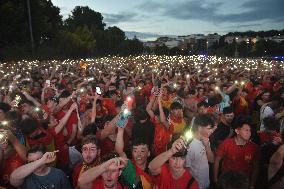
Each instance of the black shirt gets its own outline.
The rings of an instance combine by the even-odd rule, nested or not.
[[[230,126],[225,124],[222,122],[220,122],[217,126],[216,130],[212,133],[209,139],[210,141],[210,145],[213,150],[215,150],[221,142],[227,138],[230,134],[231,128]]]

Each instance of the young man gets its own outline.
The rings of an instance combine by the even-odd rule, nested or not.
[[[212,134],[210,137],[210,140],[211,148],[215,150],[219,145],[219,144],[227,138],[232,134],[232,124],[234,117],[233,107],[225,107],[223,110],[223,114],[221,115],[221,119],[216,129]]]
[[[126,167],[122,174],[126,182],[130,188],[134,186],[138,186],[139,185],[145,189],[151,189],[153,186],[153,179],[149,174],[147,168],[147,164],[148,164],[147,160],[150,155],[150,150],[145,138],[134,138],[132,142],[132,146],[131,150],[132,156],[132,160],[128,160]],[[115,148],[116,150],[120,156],[125,158],[127,157],[124,151],[123,152],[124,146],[124,139],[123,141],[124,129],[122,128],[118,128],[117,138],[116,141]]]
[[[127,159],[123,158],[120,158],[118,154],[114,153],[109,153],[104,156],[101,160],[101,164],[86,171],[79,177],[78,182],[78,186],[82,189],[92,189],[90,188],[97,189],[127,189],[127,187],[118,182],[118,179],[122,171],[122,167],[123,169],[127,163]]]
[[[74,169],[73,172],[73,187],[76,188],[78,179],[81,174],[91,168],[99,164],[100,150],[99,142],[94,135],[87,135],[82,139],[81,146],[82,156],[83,162],[78,164]]]
[[[170,114],[169,118],[170,128],[169,126],[170,131],[174,134],[181,134],[184,130],[186,125],[183,114],[183,109],[182,105],[178,102],[173,102],[170,107]]]
[[[169,144],[170,149],[163,153],[158,156],[149,163],[149,168],[151,173],[156,176],[155,180],[157,185],[159,189],[169,189],[173,188],[186,189],[199,189],[198,184],[192,176],[189,170],[185,168],[185,163],[186,149],[183,147],[186,145],[182,138],[175,141]],[[168,164],[165,162],[169,162]]]
[[[27,157],[28,163],[18,168],[12,173],[10,178],[10,182],[13,186],[22,188],[23,189],[35,189],[42,188],[67,189],[71,189],[70,184],[65,174],[60,170],[52,167],[48,167],[46,164],[53,162],[56,158],[56,152],[45,152],[45,148],[42,146],[34,146],[27,152]]]
[[[211,149],[210,145],[209,138],[213,131],[214,125],[214,121],[212,120],[212,116],[209,114],[201,114],[197,116],[196,116],[194,120],[193,127],[192,129],[194,133],[194,138],[188,147],[186,159],[186,165],[190,170],[190,171],[194,177],[198,182],[199,186],[200,189],[204,189],[208,188],[210,184],[209,175],[209,166],[208,162],[213,163],[214,161],[214,155]]]
[[[235,137],[227,139],[219,146],[216,152],[216,158],[214,164],[214,180],[216,183],[218,179],[219,167],[220,161],[223,160],[222,165],[222,173],[232,170],[239,171],[246,175],[249,179],[252,187],[254,187],[256,179],[257,173],[259,154],[259,147],[254,143],[250,141],[251,133],[251,129],[249,120],[245,117],[240,117],[236,120],[235,129],[235,133],[236,133]]]

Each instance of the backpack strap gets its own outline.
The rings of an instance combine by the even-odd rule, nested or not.
[[[189,189],[195,180],[196,179],[192,176],[190,180],[189,180],[187,184],[186,189]]]

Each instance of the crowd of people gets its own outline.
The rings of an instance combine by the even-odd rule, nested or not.
[[[182,189],[280,189],[284,187],[284,62],[266,61],[259,59],[235,59],[199,56],[166,56],[144,55],[132,57],[109,57],[97,59],[53,61],[28,61],[0,63],[0,188],[53,189],[84,188],[121,189],[125,188],[136,189],[171,189],[175,188]]]

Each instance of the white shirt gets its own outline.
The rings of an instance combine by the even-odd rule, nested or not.
[[[192,175],[197,180],[200,189],[204,189],[208,188],[210,184],[209,175],[209,167],[208,160],[206,152],[205,147],[201,141],[196,139],[193,139],[188,148],[188,150],[186,158],[186,167],[189,167]]]
[[[274,111],[268,106],[266,105],[268,104],[266,104],[262,106],[260,110],[260,119],[261,123],[260,130],[264,130],[265,129],[264,126],[263,120],[264,118],[274,116]]]

